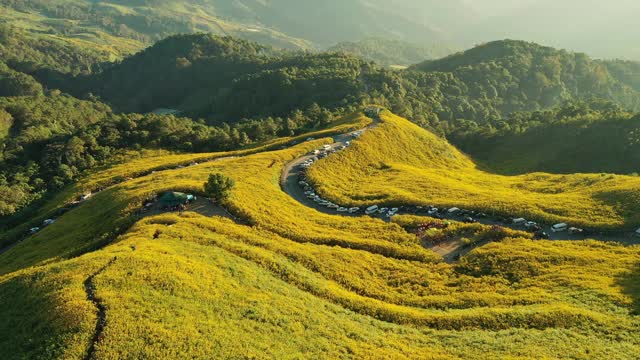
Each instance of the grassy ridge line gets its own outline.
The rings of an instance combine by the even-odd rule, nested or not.
[[[173,154],[156,156],[134,160],[118,166],[86,175],[84,179],[75,184],[68,187],[43,205],[30,220],[19,225],[14,226],[8,231],[0,235],[0,249],[8,247],[23,237],[31,227],[38,226],[47,218],[56,218],[69,203],[84,193],[98,191],[126,181],[131,178],[136,178],[149,175],[153,172],[159,172],[174,169],[180,166],[185,166],[195,162],[208,162],[228,157],[239,157],[272,150],[293,142],[300,142],[309,136],[326,137],[365,127],[371,123],[371,119],[354,114],[345,117],[334,123],[332,128],[313,132],[297,136],[277,139],[245,149],[227,152],[200,154]]]
[[[636,177],[596,174],[556,175],[539,173],[516,176],[495,175],[478,168],[470,159],[440,138],[388,112],[382,114],[383,124],[362,135],[349,150],[320,161],[310,169],[309,175],[317,190],[328,200],[351,206],[361,206],[374,203],[393,205],[407,204],[418,205],[434,204],[443,207],[458,206],[506,216],[523,216],[545,223],[565,222],[583,227],[606,230],[632,229],[640,224],[640,214],[637,210],[640,199],[640,179]]]

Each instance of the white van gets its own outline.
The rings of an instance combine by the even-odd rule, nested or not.
[[[568,230],[568,225],[565,223],[560,223],[552,226],[551,229],[552,232],[560,232]]]
[[[523,218],[516,218],[512,220],[512,223],[515,225],[519,225],[517,226],[524,225],[527,221],[527,220]]]
[[[365,210],[365,214],[369,215],[373,214],[377,212],[379,207],[377,206],[379,205],[374,205],[369,207]]]
[[[456,207],[451,207],[453,208],[448,209],[448,211],[447,211],[449,215],[454,215],[460,212],[461,211],[460,209]]]

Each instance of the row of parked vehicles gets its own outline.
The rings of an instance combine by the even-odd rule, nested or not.
[[[41,227],[43,228],[48,226],[54,223],[55,221],[55,219],[45,219],[40,227],[34,227],[29,230],[30,234],[34,234],[40,231],[41,229]]]

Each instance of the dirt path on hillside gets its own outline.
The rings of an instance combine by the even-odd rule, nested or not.
[[[87,354],[84,359],[89,360],[95,359],[95,352],[96,346],[102,339],[102,334],[107,322],[106,319],[106,308],[101,298],[96,295],[96,289],[94,281],[95,277],[99,275],[109,267],[113,265],[117,259],[117,257],[113,257],[107,264],[91,275],[83,283],[87,298],[87,299],[93,303],[97,310],[97,318],[93,337],[88,349]]]

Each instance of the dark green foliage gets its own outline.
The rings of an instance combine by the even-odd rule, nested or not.
[[[364,61],[351,57],[335,54],[286,54],[276,53],[257,44],[233,38],[199,34],[173,36],[99,74],[76,79],[73,86],[65,88],[79,96],[91,93],[99,96],[120,111],[135,112],[148,112],[158,108],[175,108],[185,111],[193,117],[205,117],[211,120],[239,119],[245,117],[283,116],[294,110],[308,107],[315,103],[331,109],[355,102],[362,91],[362,77],[372,70]]]
[[[484,128],[458,128],[449,138],[463,150],[477,159],[489,164],[491,168],[507,174],[529,173],[537,171],[559,173],[596,173],[601,172],[625,174],[638,173],[640,169],[640,116],[623,110],[613,104],[605,102],[592,102],[588,103],[570,103],[551,110],[526,113],[514,113],[509,117]]]
[[[208,181],[204,183],[204,191],[214,202],[219,203],[226,201],[230,194],[232,189],[235,184],[234,180],[220,173],[215,173],[209,175]]]

